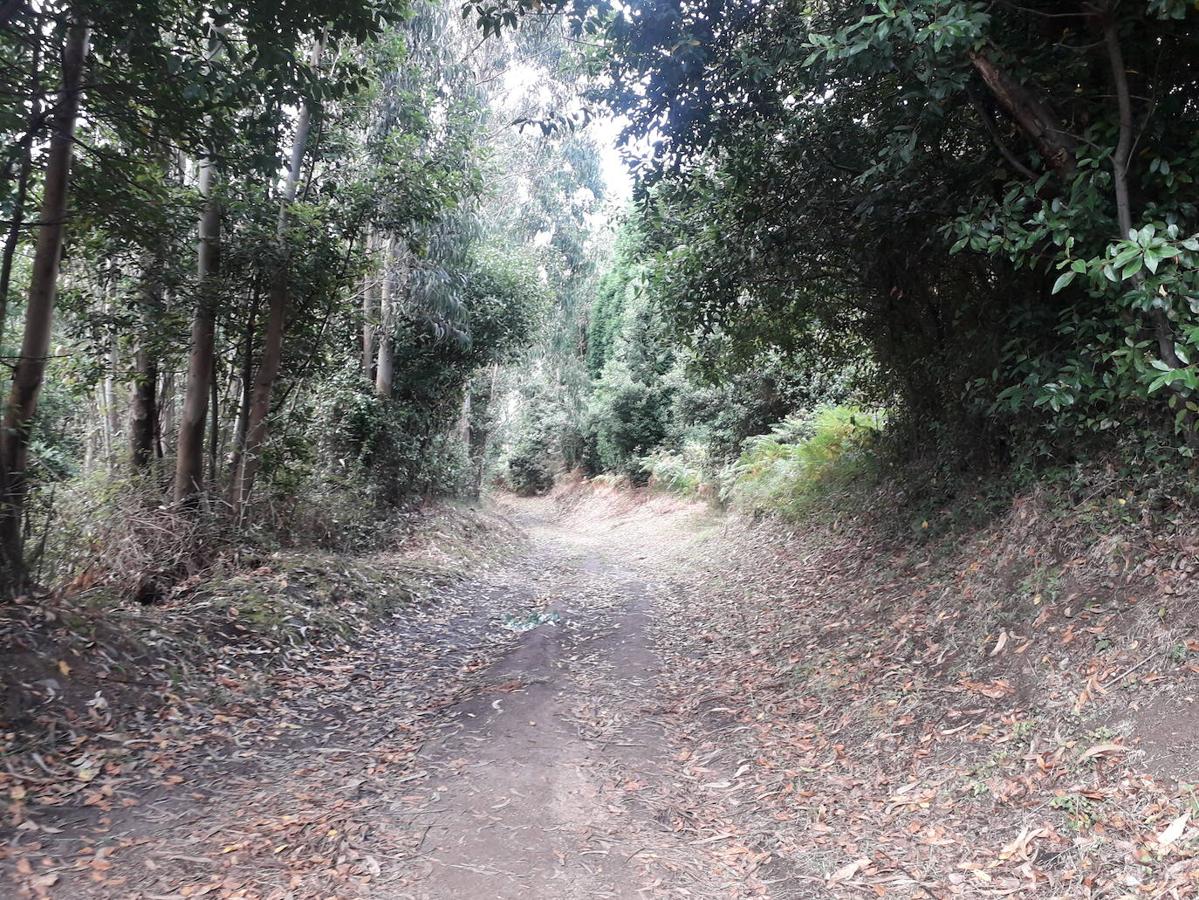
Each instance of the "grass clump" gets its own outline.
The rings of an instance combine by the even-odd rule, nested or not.
[[[735,508],[755,514],[773,514],[792,521],[810,513],[829,493],[874,472],[869,449],[882,428],[882,414],[867,412],[852,406],[830,406],[818,409],[808,415],[791,417],[773,427],[770,433],[747,440],[740,458],[724,472],[722,498]]]

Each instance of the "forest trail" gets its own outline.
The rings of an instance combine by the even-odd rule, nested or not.
[[[225,676],[215,716],[166,727],[144,773],[84,808],[48,820],[12,845],[22,895],[158,900],[206,896],[247,900],[300,900],[317,897],[440,900],[487,898],[732,897],[764,895],[718,856],[725,837],[696,808],[697,784],[683,803],[673,768],[661,645],[672,633],[671,605],[686,595],[679,575],[714,513],[673,499],[649,505],[618,495],[572,512],[563,500],[505,498],[502,509],[526,537],[520,550],[462,580],[447,580],[340,656],[323,654],[257,681]]]
[[[1090,896],[1194,897],[1199,874],[1192,774],[1199,740],[1193,713],[1197,665],[1169,659],[1170,633],[1150,630],[1156,611],[1125,587],[1114,608],[1029,598],[1028,624],[989,620],[978,609],[1012,593],[1010,573],[1046,535],[1026,506],[961,548],[930,576],[929,549],[867,542],[870,532],[831,529],[800,532],[729,517],[672,497],[575,484],[540,499],[505,498],[473,535],[503,541],[505,554],[446,555],[454,564],[425,573],[423,593],[337,648],[316,642],[267,666],[258,657],[217,656],[205,680],[213,696],[184,687],[163,707],[132,707],[86,734],[65,774],[40,763],[13,771],[10,840],[0,859],[0,888],[17,885],[16,897],[261,900],[589,900],[593,898],[804,900],[823,897]],[[1095,668],[1077,627],[1130,647]],[[450,546],[445,516],[429,525],[437,548]],[[414,569],[423,557],[409,548],[396,556]],[[946,666],[947,648],[956,648],[962,663]]]
[[[543,623],[529,630],[511,651],[489,667],[484,688],[449,711],[450,724],[423,758],[432,772],[428,809],[416,812],[414,826],[425,833],[415,897],[570,898],[666,895],[725,896],[725,892],[706,894],[702,847],[667,830],[638,801],[638,794],[662,777],[668,747],[660,722],[659,661],[649,631],[672,584],[662,571],[691,535],[668,519],[652,535],[628,517],[568,528],[538,501],[522,501],[514,510],[532,538],[533,550],[520,564],[529,579],[511,590],[532,592]]]

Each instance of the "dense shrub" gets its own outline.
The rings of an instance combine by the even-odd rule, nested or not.
[[[661,445],[667,434],[667,417],[669,413],[669,389],[661,385],[635,381],[623,371],[612,372],[598,387],[591,422],[595,434],[598,459],[603,471],[626,475],[640,481],[644,474],[640,459]]]
[[[714,481],[712,462],[706,446],[700,443],[687,443],[679,452],[659,451],[644,458],[642,467],[647,472],[651,489],[662,490],[688,497],[699,497],[708,495],[711,491]]]
[[[881,416],[853,407],[823,407],[809,415],[793,417],[775,426],[769,434],[749,439],[739,461],[724,471],[722,496],[735,507],[754,513],[772,513],[791,518],[801,516],[830,491],[870,472],[874,461],[869,451],[881,427]]]
[[[508,458],[506,484],[515,492],[522,495],[531,495],[545,493],[553,487],[554,477],[549,467],[549,448],[545,443],[538,441],[528,441],[518,445]]]

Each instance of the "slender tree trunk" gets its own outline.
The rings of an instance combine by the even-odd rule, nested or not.
[[[217,286],[220,266],[221,208],[215,193],[219,178],[214,158],[206,153],[199,161],[198,191],[205,202],[199,224],[197,259],[197,297],[192,322],[187,378],[177,440],[175,476],[173,494],[175,502],[194,504],[203,490],[204,454],[204,437],[214,359]],[[223,37],[218,30],[212,30],[209,39],[208,59],[217,60],[223,55]]]
[[[376,395],[389,399],[393,393],[394,361],[395,295],[397,278],[396,271],[396,240],[393,235],[387,241],[383,249],[383,259],[382,263],[378,347],[375,383]]]
[[[485,427],[473,430],[470,448],[474,472],[473,485],[475,498],[480,496],[485,472],[486,457],[491,438],[491,426],[485,421],[494,399],[499,371],[499,363],[492,363],[490,377],[483,401],[483,415],[485,423]]]
[[[120,430],[120,419],[117,408],[117,396],[115,382],[116,374],[120,366],[118,335],[114,331],[109,337],[108,366],[103,379],[104,405],[106,436],[107,467],[111,473],[118,463],[116,449]],[[109,298],[105,304],[106,313],[111,317],[113,310],[112,299],[113,286],[110,282],[104,289]]]
[[[277,254],[269,292],[268,318],[264,338],[263,352],[255,378],[250,406],[243,457],[233,493],[235,507],[239,515],[250,496],[261,460],[261,453],[267,437],[271,395],[281,365],[284,335],[289,302],[288,267],[286,237],[290,208],[295,199],[311,126],[311,107],[306,101],[300,108],[287,177],[280,203],[276,234]],[[311,65],[318,67],[323,49],[323,38],[317,40],[312,52]]]
[[[376,298],[379,284],[379,274],[374,265],[374,254],[377,248],[377,237],[372,233],[366,237],[366,250],[368,261],[368,268],[363,279],[362,363],[364,375],[367,380],[372,380],[375,346],[375,319],[377,308]]]
[[[1116,96],[1119,128],[1116,147],[1112,155],[1113,187],[1116,202],[1119,239],[1127,240],[1134,228],[1128,182],[1128,172],[1133,142],[1133,115],[1131,94],[1117,29],[1115,4],[1106,11],[1103,33]],[[1148,314],[1161,358],[1172,369],[1183,368],[1185,364],[1177,353],[1174,329],[1165,311],[1154,307]],[[1199,447],[1199,432],[1196,428],[1196,417],[1182,405],[1186,444],[1193,448]],[[1176,387],[1171,386],[1179,401],[1185,403],[1189,398]],[[1143,284],[1144,275],[1139,271],[1134,277],[1134,282],[1138,287]]]
[[[166,459],[166,449],[173,443],[176,433],[176,404],[175,375],[173,371],[163,372],[160,394],[160,410],[158,418],[159,428],[157,435],[157,444],[156,451],[159,459]]]
[[[213,365],[210,381],[208,460],[209,482],[210,490],[215,493],[219,479],[218,462],[219,438],[219,392],[217,367]]]
[[[460,439],[469,450],[471,440],[472,428],[471,421],[472,409],[471,384],[469,380],[465,388],[456,431]]]
[[[111,419],[109,413],[110,406],[108,384],[102,383],[96,387],[96,417],[97,427],[100,435],[101,453],[104,468],[111,471],[113,455],[113,436],[111,430]]]
[[[156,350],[152,348],[153,329],[159,320],[162,307],[159,274],[161,260],[151,254],[147,254],[141,281],[141,297],[142,305],[140,331],[134,353],[134,370],[129,403],[129,450],[131,467],[136,473],[148,470],[154,457],[154,446],[158,423],[157,393],[158,365]]]
[[[1119,126],[1117,144],[1112,156],[1113,182],[1120,240],[1127,240],[1133,228],[1133,221],[1128,182],[1128,172],[1133,141],[1133,116],[1131,95],[1115,21],[1115,10],[1110,9],[1103,29],[1116,96]],[[1163,309],[1152,309],[1149,314],[1162,359],[1172,368],[1179,368],[1184,365],[1175,350],[1175,338],[1171,324]],[[1137,273],[1133,280],[1139,285],[1143,282],[1143,274]]]
[[[3,343],[15,253],[20,242],[23,227],[28,188],[32,170],[32,146],[40,127],[42,113],[40,87],[41,41],[35,41],[32,53],[31,96],[31,110],[26,133],[19,148],[20,164],[12,209],[12,219],[0,259],[0,348]]]
[[[91,408],[92,404],[90,400],[87,403],[87,415],[84,421],[88,423],[83,442],[84,449],[83,472],[91,474],[93,468],[95,455],[95,440],[94,429],[90,426],[91,416]]]
[[[219,273],[220,235],[220,207],[214,193],[217,177],[213,161],[206,157],[200,161],[199,191],[205,202],[199,228],[197,300],[192,323],[187,382],[178,434],[174,496],[175,502],[192,502],[203,489],[204,452],[203,447],[215,348],[215,280]]]
[[[80,106],[83,71],[88,51],[89,31],[85,24],[75,23],[68,27],[64,49],[62,92],[51,120],[51,132],[38,233],[27,302],[23,339],[0,434],[0,594],[17,590],[25,585],[22,537],[22,521],[28,486],[26,471],[31,430],[46,369],[67,209],[69,177],[75,128]]]
[[[260,299],[257,286],[255,286],[247,319],[241,370],[239,379],[241,394],[238,407],[238,413],[233,442],[232,461],[230,467],[230,503],[234,505],[236,498],[233,492],[238,489],[238,474],[241,468],[248,425],[250,403],[252,399],[253,360],[256,318]]]

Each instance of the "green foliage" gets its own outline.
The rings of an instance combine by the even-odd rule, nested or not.
[[[1199,163],[1194,95],[1199,88],[1199,36],[1186,3],[1081,7],[1047,17],[1020,5],[938,2],[816,5],[801,11],[782,1],[691,8],[662,0],[615,18],[608,32],[606,101],[631,118],[630,137],[654,136],[656,153],[647,163],[639,206],[644,278],[692,347],[716,340],[727,367],[745,366],[766,348],[791,357],[814,351],[829,369],[849,369],[863,398],[893,410],[892,424],[915,450],[935,422],[944,452],[1001,456],[1006,447],[1035,439],[1048,454],[1067,453],[1083,437],[1120,427],[1173,432],[1179,453],[1191,454],[1199,405],[1194,368],[1197,215],[1193,187]]]
[[[871,447],[882,426],[882,417],[856,407],[824,407],[809,415],[791,418],[773,428],[770,434],[749,439],[739,460],[724,473],[722,497],[734,507],[753,513],[771,513],[787,518],[798,518],[808,513],[832,491],[872,472]]]
[[[515,493],[526,496],[545,493],[554,486],[554,476],[549,466],[551,446],[548,436],[543,435],[529,434],[515,444],[507,460],[507,470],[506,483]]]
[[[667,436],[667,417],[670,407],[669,390],[660,384],[634,380],[627,370],[611,367],[597,386],[590,417],[590,426],[595,437],[596,455],[601,471],[627,475],[638,481],[644,477],[641,459],[660,445]]]
[[[556,446],[563,423],[558,409],[549,393],[549,385],[534,385],[514,428],[504,466],[504,483],[517,494],[530,495],[543,493],[553,488],[554,478],[552,462],[557,450]]]
[[[648,483],[651,489],[657,489],[687,497],[702,497],[708,494],[712,486],[712,462],[704,445],[695,443],[684,444],[679,452],[661,450],[647,456],[642,464],[649,477]]]
[[[29,503],[5,487],[0,519],[6,530],[33,536],[61,513],[79,520],[54,526],[64,533],[109,540],[74,500],[85,482],[121,481],[133,468],[147,497],[169,487],[185,411],[192,437],[203,424],[202,452],[200,496],[187,497],[197,519],[237,506],[225,527],[267,543],[300,534],[361,536],[360,526],[424,495],[475,494],[503,449],[493,433],[508,426],[506,396],[492,397],[501,375],[541,336],[559,348],[580,341],[579,301],[596,265],[595,214],[603,189],[594,147],[586,136],[523,136],[510,123],[560,106],[578,78],[557,28],[482,46],[455,6],[415,0],[164,2],[47,2],[7,4],[0,53],[13,88],[0,106],[0,127],[10,147],[0,162],[0,209],[8,225],[13,277],[0,306],[0,352],[12,358],[19,347],[48,135],[47,109],[62,79],[63,42],[72,24],[85,19],[92,38],[84,79],[48,373],[31,431],[29,466],[11,481],[30,480]],[[197,223],[208,209],[219,215],[219,231],[202,281],[197,273]],[[537,74],[537,92],[510,88],[505,73],[524,66]],[[247,503],[228,503],[238,471],[256,473]],[[207,367],[208,319],[212,318],[212,379],[189,379],[189,370]],[[52,578],[74,565],[69,553],[55,553]],[[560,421],[580,422],[581,389]],[[566,367],[554,373],[558,384],[575,379],[581,368]],[[554,469],[538,451],[539,485]],[[133,502],[102,506],[126,516]],[[556,429],[545,434],[556,449],[564,445]],[[394,355],[393,378],[380,361]]]

